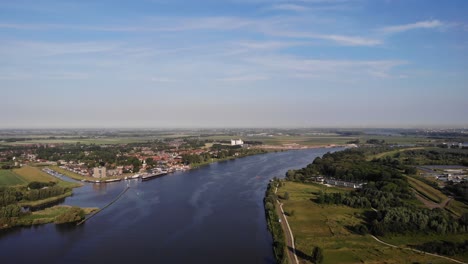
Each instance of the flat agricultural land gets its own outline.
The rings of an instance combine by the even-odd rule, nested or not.
[[[0,186],[11,186],[18,185],[27,184],[27,181],[15,173],[11,170],[0,170]]]
[[[56,182],[58,186],[74,188],[80,186],[79,184],[64,181],[50,175],[42,171],[41,168],[37,167],[28,166],[24,166],[18,169],[15,169],[11,172],[14,174],[19,178],[23,180],[24,181],[20,184],[27,184],[34,181],[41,182]]]
[[[141,142],[145,142],[149,140],[153,140],[157,137],[132,137],[128,138],[114,137],[107,138],[85,138],[81,139],[77,138],[50,139],[39,138],[26,141],[8,142],[0,142],[0,144],[13,146],[16,145],[44,144],[75,144],[79,142],[83,144],[95,144],[99,145],[116,144],[124,144]]]
[[[18,169],[14,169],[13,172],[28,182],[34,182],[32,181],[42,182],[47,182],[54,181],[58,180],[54,177],[49,175],[38,168],[36,167],[26,166],[24,166]]]
[[[398,248],[394,248],[380,244],[369,235],[359,235],[352,232],[347,228],[363,222],[360,215],[364,212],[364,209],[357,209],[345,206],[337,205],[319,205],[313,201],[320,190],[331,192],[345,192],[347,191],[335,188],[329,188],[323,185],[315,184],[306,184],[286,182],[286,185],[282,187],[278,190],[278,194],[282,196],[285,192],[289,193],[290,200],[282,200],[285,212],[290,212],[294,210],[294,214],[288,218],[295,240],[296,247],[301,263],[312,263],[308,259],[315,245],[322,248],[324,253],[324,263],[447,263],[447,260],[418,253]]]
[[[406,144],[427,143],[427,139],[420,137],[392,136],[378,136],[368,135],[346,136],[335,134],[313,135],[309,135],[299,135],[289,136],[283,135],[279,136],[277,135],[267,136],[269,135],[261,136],[240,137],[245,141],[260,141],[267,145],[273,145],[296,144],[306,146],[340,145],[345,144],[350,141],[358,139],[363,143],[370,139],[385,140],[386,143],[395,144]],[[217,136],[200,137],[200,139],[221,140],[227,140],[239,138],[239,136],[221,135]]]

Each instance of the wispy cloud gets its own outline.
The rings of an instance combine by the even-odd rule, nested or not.
[[[379,31],[386,33],[397,33],[418,29],[424,29],[439,28],[443,26],[445,24],[438,20],[428,20],[426,21],[420,21],[415,23],[399,25],[390,26],[384,27],[379,29]]]
[[[95,31],[122,32],[173,32],[197,30],[233,30],[247,27],[258,21],[238,17],[220,16],[214,16],[212,17],[197,17],[193,18],[187,17],[173,17],[169,18],[163,17],[157,17],[149,18],[140,25],[102,25],[68,24],[33,24],[11,23],[0,23],[0,28],[22,30],[63,30],[67,29],[72,30]]]
[[[268,9],[272,10],[285,11],[290,11],[301,12],[309,10],[310,8],[306,6],[295,4],[275,4],[268,8]]]
[[[218,81],[229,82],[237,82],[254,81],[258,81],[265,80],[269,79],[269,77],[262,75],[241,75],[239,76],[235,76],[219,78],[217,79]]]
[[[311,42],[299,41],[240,41],[234,43],[234,46],[236,46],[250,50],[273,50],[286,48],[290,47],[308,45],[312,44]]]
[[[123,45],[113,42],[52,42],[28,41],[4,41],[0,46],[0,54],[5,57],[14,56],[18,59],[21,58],[44,57],[50,56],[73,55],[100,53],[108,53],[118,49]]]
[[[152,77],[149,79],[153,82],[159,82],[166,83],[175,82],[175,80],[165,77],[155,76],[153,77]]]
[[[282,30],[270,29],[266,29],[268,30],[264,30],[264,33],[274,36],[294,38],[303,39],[314,39],[329,40],[334,42],[337,44],[345,46],[376,46],[382,44],[382,40],[378,39],[359,36],[338,35],[334,34],[319,34],[308,32],[302,32]]]
[[[378,78],[387,78],[401,76],[398,74],[392,74],[395,68],[409,63],[407,61],[399,60],[341,60],[307,59],[290,56],[271,56],[269,57],[254,57],[246,59],[250,62],[266,68],[272,71],[277,71],[290,76],[291,77],[328,79],[332,77],[340,76],[340,79],[349,79],[358,76],[365,78],[373,77]]]

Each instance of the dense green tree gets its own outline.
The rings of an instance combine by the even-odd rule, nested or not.
[[[313,262],[313,263],[318,264],[323,263],[323,260],[324,258],[322,249],[320,247],[316,246],[312,251],[311,258]]]
[[[80,221],[84,219],[85,215],[84,211],[81,208],[77,207],[73,207],[71,208],[62,214],[57,216],[55,219],[55,224],[71,223]]]

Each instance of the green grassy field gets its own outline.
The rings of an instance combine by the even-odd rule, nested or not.
[[[28,182],[18,175],[11,170],[0,170],[0,186],[11,186],[27,184]]]
[[[58,186],[65,187],[73,188],[81,186],[80,184],[63,181],[44,172],[38,167],[26,166],[17,169],[9,170],[0,170],[0,186],[13,186],[26,185],[33,181],[40,182],[56,182]]]
[[[292,231],[294,235],[299,256],[309,256],[314,246],[318,246],[322,248],[324,252],[324,263],[447,263],[447,260],[442,259],[402,249],[389,247],[381,244],[376,241],[369,235],[359,235],[349,231],[348,227],[364,222],[360,216],[364,209],[357,209],[349,207],[337,205],[320,205],[314,202],[317,193],[321,190],[329,192],[344,192],[346,191],[334,188],[328,188],[322,185],[312,184],[304,184],[289,182],[278,190],[278,194],[289,193],[290,200],[283,200],[284,205],[283,207],[286,212],[290,212],[294,210],[294,215],[288,218]],[[300,263],[312,263],[308,260],[303,258]]]

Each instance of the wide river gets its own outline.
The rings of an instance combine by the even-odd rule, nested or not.
[[[75,189],[73,196],[66,199],[64,204],[86,207],[103,207],[123,191],[128,184],[131,188],[115,203],[101,212],[81,226],[73,227],[66,227],[50,224],[27,228],[14,229],[0,234],[0,263],[184,263],[274,263],[272,248],[272,239],[267,229],[262,201],[268,181],[274,177],[284,177],[287,170],[301,168],[327,152],[341,150],[341,148],[327,149],[321,148],[264,154],[213,164],[186,172],[179,172],[144,182],[140,180],[125,181],[107,184],[87,184],[83,187]]]

